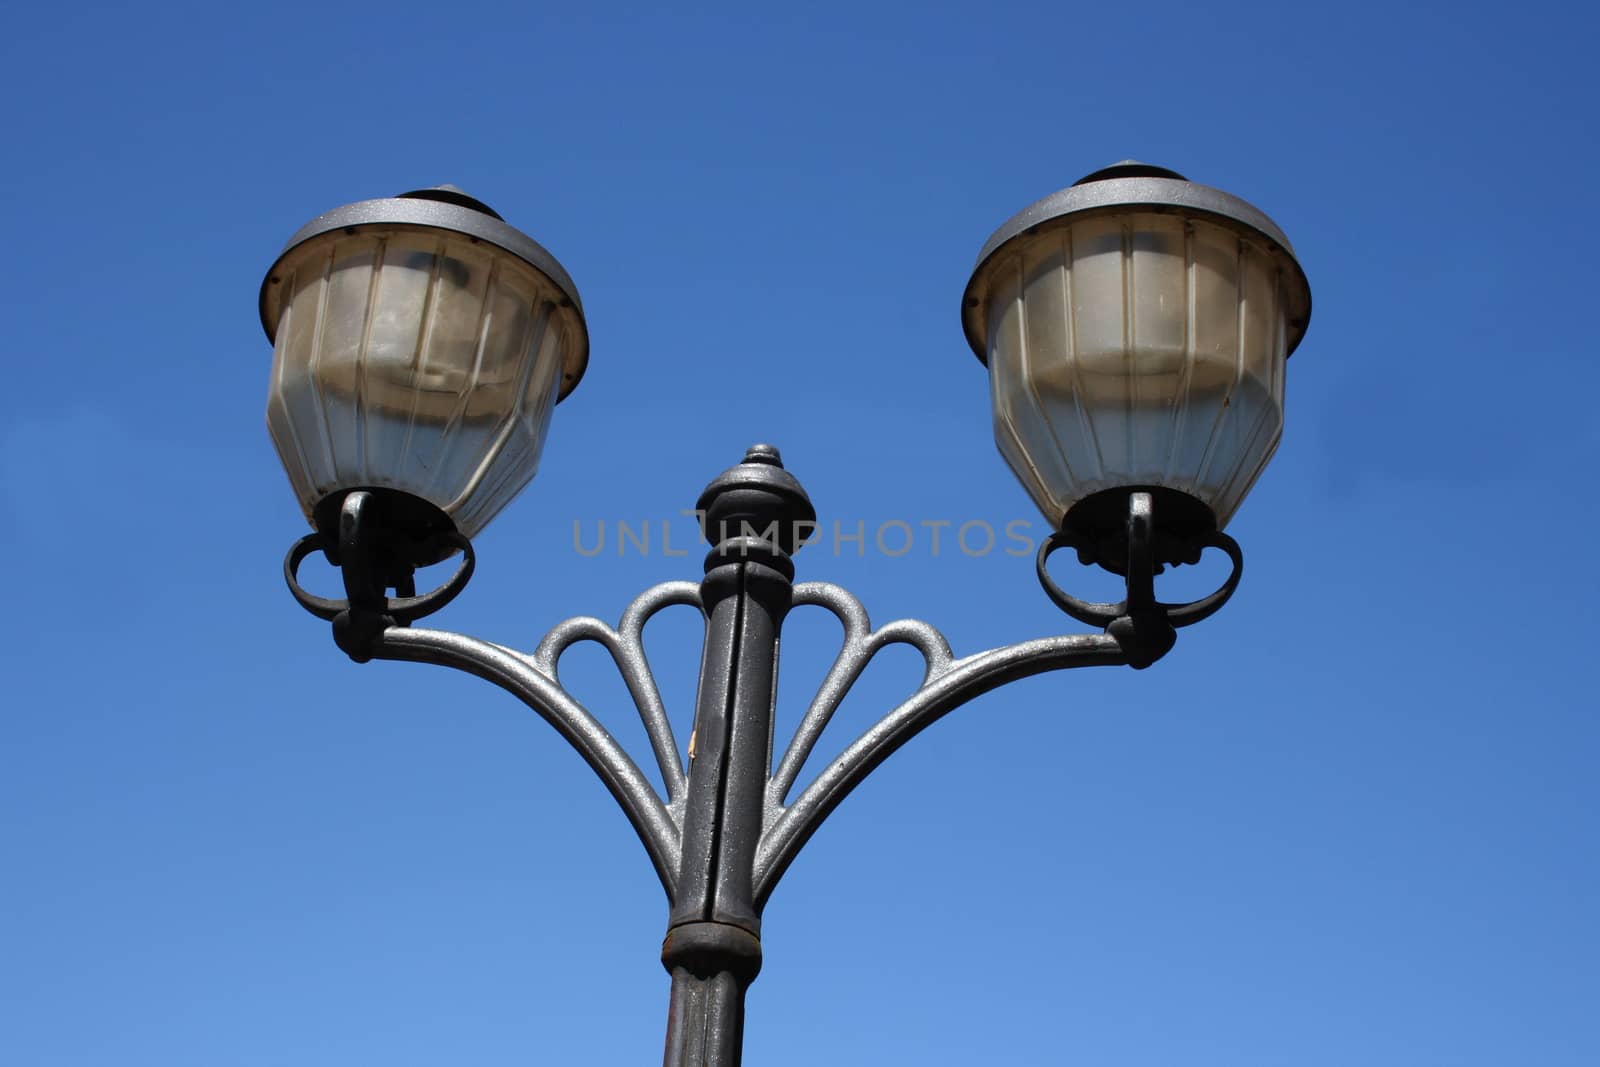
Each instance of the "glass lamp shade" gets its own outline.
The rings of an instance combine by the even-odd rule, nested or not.
[[[266,410],[269,432],[307,519],[317,526],[319,503],[357,487],[398,490],[434,505],[468,538],[476,534],[535,474],[555,402],[575,384],[587,353],[587,331],[563,271],[557,280],[522,257],[478,234],[448,226],[451,221],[497,237],[502,229],[538,248],[491,214],[460,206],[458,202],[369,201],[340,211],[366,208],[362,224],[325,226],[308,239],[292,241],[263,286],[262,313],[275,350]]]
[[[1282,232],[1245,202],[1155,168],[1127,164],[1105,170],[1027,210],[991,238],[968,290],[964,315],[970,342],[989,367],[996,439],[1001,452],[1047,519],[1059,526],[1074,505],[1102,491],[1146,486],[1177,490],[1208,506],[1219,528],[1226,525],[1278,446],[1283,427],[1285,359],[1304,333],[1310,310],[1310,290]]]

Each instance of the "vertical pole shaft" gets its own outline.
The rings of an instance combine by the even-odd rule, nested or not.
[[[738,1067],[741,1061],[745,991],[761,969],[760,916],[753,899],[753,866],[762,828],[766,784],[769,773],[779,637],[783,620],[792,602],[793,565],[790,557],[815,517],[804,491],[783,468],[775,448],[757,446],[748,451],[743,462],[714,481],[699,500],[706,536],[714,544],[706,559],[701,597],[707,626],[689,768],[681,866],[661,959],[673,979],[664,1060],[666,1067]]]

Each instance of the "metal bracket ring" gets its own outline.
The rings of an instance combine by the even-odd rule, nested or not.
[[[469,539],[455,532],[440,534],[435,543],[448,544],[462,551],[463,561],[451,577],[434,590],[421,595],[387,599],[381,613],[391,616],[399,624],[404,625],[440,610],[458,595],[470,579],[475,569],[475,554]],[[327,539],[320,533],[313,532],[296,541],[285,558],[284,569],[285,580],[295,600],[312,615],[330,621],[351,607],[348,600],[322,597],[308,593],[298,582],[298,568],[309,555],[327,547]]]
[[[1148,603],[1164,615],[1171,626],[1180,628],[1203,621],[1224,606],[1235,592],[1242,577],[1243,564],[1242,549],[1231,536],[1216,530],[1205,538],[1201,547],[1221,549],[1233,563],[1230,575],[1216,591],[1198,600],[1180,604],[1168,604],[1153,600],[1152,573],[1141,568],[1130,572],[1128,579],[1131,594],[1137,599],[1139,594],[1149,595]],[[1058,549],[1076,546],[1065,532],[1057,532],[1042,543],[1036,558],[1037,575],[1044,592],[1055,605],[1071,617],[1088,625],[1104,627],[1129,613],[1129,599],[1115,603],[1085,601],[1062,590],[1047,571],[1047,560]]]

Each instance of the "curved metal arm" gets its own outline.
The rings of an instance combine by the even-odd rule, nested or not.
[[[1023,642],[974,655],[937,670],[930,659],[930,675],[918,691],[864,733],[820,773],[791,806],[781,812],[764,835],[757,854],[754,887],[758,906],[762,906],[793,859],[822,822],[867,775],[901,746],[943,716],[980,695],[1013,680],[1055,670],[1096,665],[1127,665],[1129,657],[1115,638],[1104,635],[1072,635]],[[850,671],[852,681],[873,653],[869,651]],[[847,645],[836,668],[850,656],[849,622],[847,618]]]
[[[502,646],[457,634],[435,630],[389,627],[383,631],[374,648],[374,658],[438,664],[460,670],[494,683],[540,714],[573,746],[605,784],[637,832],[669,897],[673,895],[681,858],[678,827],[645,776],[618,743],[582,705],[528,659]]]
[[[816,581],[787,587],[783,606],[769,622],[765,654],[775,658],[781,614],[791,606],[820,606],[832,612],[845,628],[840,650],[775,769],[770,766],[772,704],[764,706],[765,727],[717,735],[754,738],[737,757],[754,806],[729,828],[721,822],[730,755],[701,772],[712,821],[708,841],[745,835],[733,863],[750,866],[742,903],[752,925],[786,868],[825,819],[868,774],[914,736],[957,707],[1007,682],[1047,671],[1098,665],[1148,666],[1172,647],[1176,628],[1206,618],[1231,596],[1242,570],[1242,556],[1232,539],[1214,530],[1184,546],[1184,559],[1195,560],[1205,546],[1222,548],[1234,565],[1221,590],[1199,601],[1182,605],[1158,602],[1154,594],[1156,528],[1151,492],[1128,493],[1124,534],[1127,598],[1118,604],[1090,604],[1061,591],[1045,568],[1056,549],[1076,545],[1081,533],[1065,529],[1042,544],[1035,566],[1047,595],[1073,617],[1106,628],[1103,634],[1061,636],[1022,642],[955,661],[945,636],[925,622],[901,619],[874,630],[861,602],[844,588]],[[680,886],[693,884],[680,868],[693,830],[687,816],[691,785],[642,641],[646,623],[666,606],[685,605],[708,611],[703,584],[681,581],[655,585],[634,599],[615,628],[588,615],[557,624],[529,656],[493,643],[443,631],[407,629],[405,623],[444,604],[472,574],[472,546],[460,537],[428,546],[432,557],[451,545],[463,551],[463,567],[441,589],[422,597],[411,595],[409,566],[394,569],[393,530],[364,522],[369,493],[354,492],[341,513],[338,563],[345,574],[347,601],[310,597],[297,583],[297,567],[312,551],[329,543],[321,533],[303,539],[290,550],[284,573],[297,599],[314,614],[332,619],[336,641],[357,661],[375,658],[435,663],[471,673],[502,687],[550,722],[600,777],[638,833],[675,910]],[[910,644],[924,657],[925,675],[917,690],[846,748],[786,808],[785,803],[830,720],[874,656],[891,644]],[[624,749],[559,681],[559,660],[572,645],[589,640],[606,647],[641,717],[668,793],[664,802]],[[712,729],[726,731],[728,710],[715,698],[706,712]],[[695,876],[714,879],[718,860]],[[744,712],[760,717],[764,709],[752,703]],[[390,586],[404,595],[391,599],[383,595]],[[759,455],[747,464],[771,466]]]

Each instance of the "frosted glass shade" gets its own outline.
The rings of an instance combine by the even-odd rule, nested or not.
[[[1126,160],[1026,208],[997,231],[985,246],[964,297],[963,318],[969,342],[989,367],[995,436],[1002,454],[1048,521],[1059,527],[1075,504],[1107,490],[1160,487],[1183,493],[1209,508],[1219,528],[1227,524],[1276,449],[1284,427],[1285,361],[1305,332],[1310,313],[1310,288],[1282,231],[1249,203],[1161,168]]]
[[[578,346],[587,346],[580,318],[560,287],[516,255],[463,234],[426,226],[384,225],[343,228],[321,234],[291,248],[274,267],[263,296],[263,315],[275,345],[267,408],[268,429],[308,521],[319,501],[341,490],[382,487],[402,490],[438,506],[468,538],[478,532],[535,474],[563,374]]]

